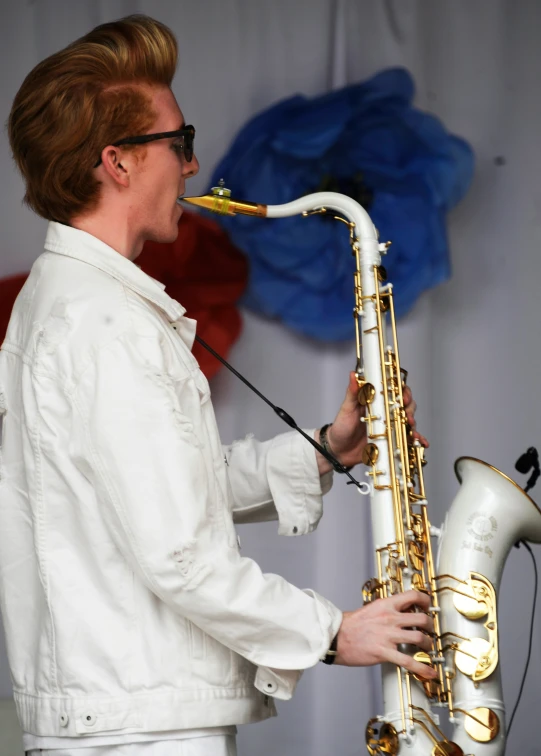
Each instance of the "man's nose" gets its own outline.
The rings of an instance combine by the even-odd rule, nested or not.
[[[185,160],[183,166],[182,174],[185,178],[189,178],[197,174],[199,170],[199,163],[194,152],[191,162]]]

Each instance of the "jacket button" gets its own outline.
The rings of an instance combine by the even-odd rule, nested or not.
[[[67,714],[66,713],[62,713],[60,716],[60,723],[62,727],[66,727],[67,726],[69,722],[69,718]]]
[[[276,683],[270,681],[266,683],[265,688],[268,693],[272,693],[276,691],[277,687]]]
[[[96,715],[91,712],[89,712],[83,715],[83,723],[88,727],[92,727],[96,722]]]

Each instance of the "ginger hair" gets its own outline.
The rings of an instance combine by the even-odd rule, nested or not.
[[[152,108],[150,87],[170,87],[177,66],[177,42],[171,30],[160,22],[143,15],[132,15],[117,21],[100,25],[81,38],[39,63],[26,77],[14,100],[8,122],[9,139],[14,158],[26,184],[25,202],[39,215],[47,219],[69,224],[71,218],[95,208],[98,204],[101,184],[94,174],[94,167],[105,147],[125,137],[147,133],[158,116]]]

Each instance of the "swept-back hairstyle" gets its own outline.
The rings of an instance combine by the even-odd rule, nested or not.
[[[96,206],[99,198],[100,183],[93,174],[93,169],[104,147],[125,137],[146,133],[158,115],[153,111],[148,86],[170,86],[176,69],[177,59],[177,42],[170,29],[154,19],[141,15],[133,15],[117,21],[101,25],[73,43],[39,63],[28,75],[16,95],[8,121],[9,139],[14,158],[26,184],[25,202],[37,213],[47,219],[67,223],[75,216]]]

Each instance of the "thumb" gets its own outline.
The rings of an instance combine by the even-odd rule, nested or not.
[[[355,372],[351,370],[349,378],[349,382],[343,404],[343,408],[350,410],[356,409],[358,406],[358,394],[359,388],[356,377]]]

